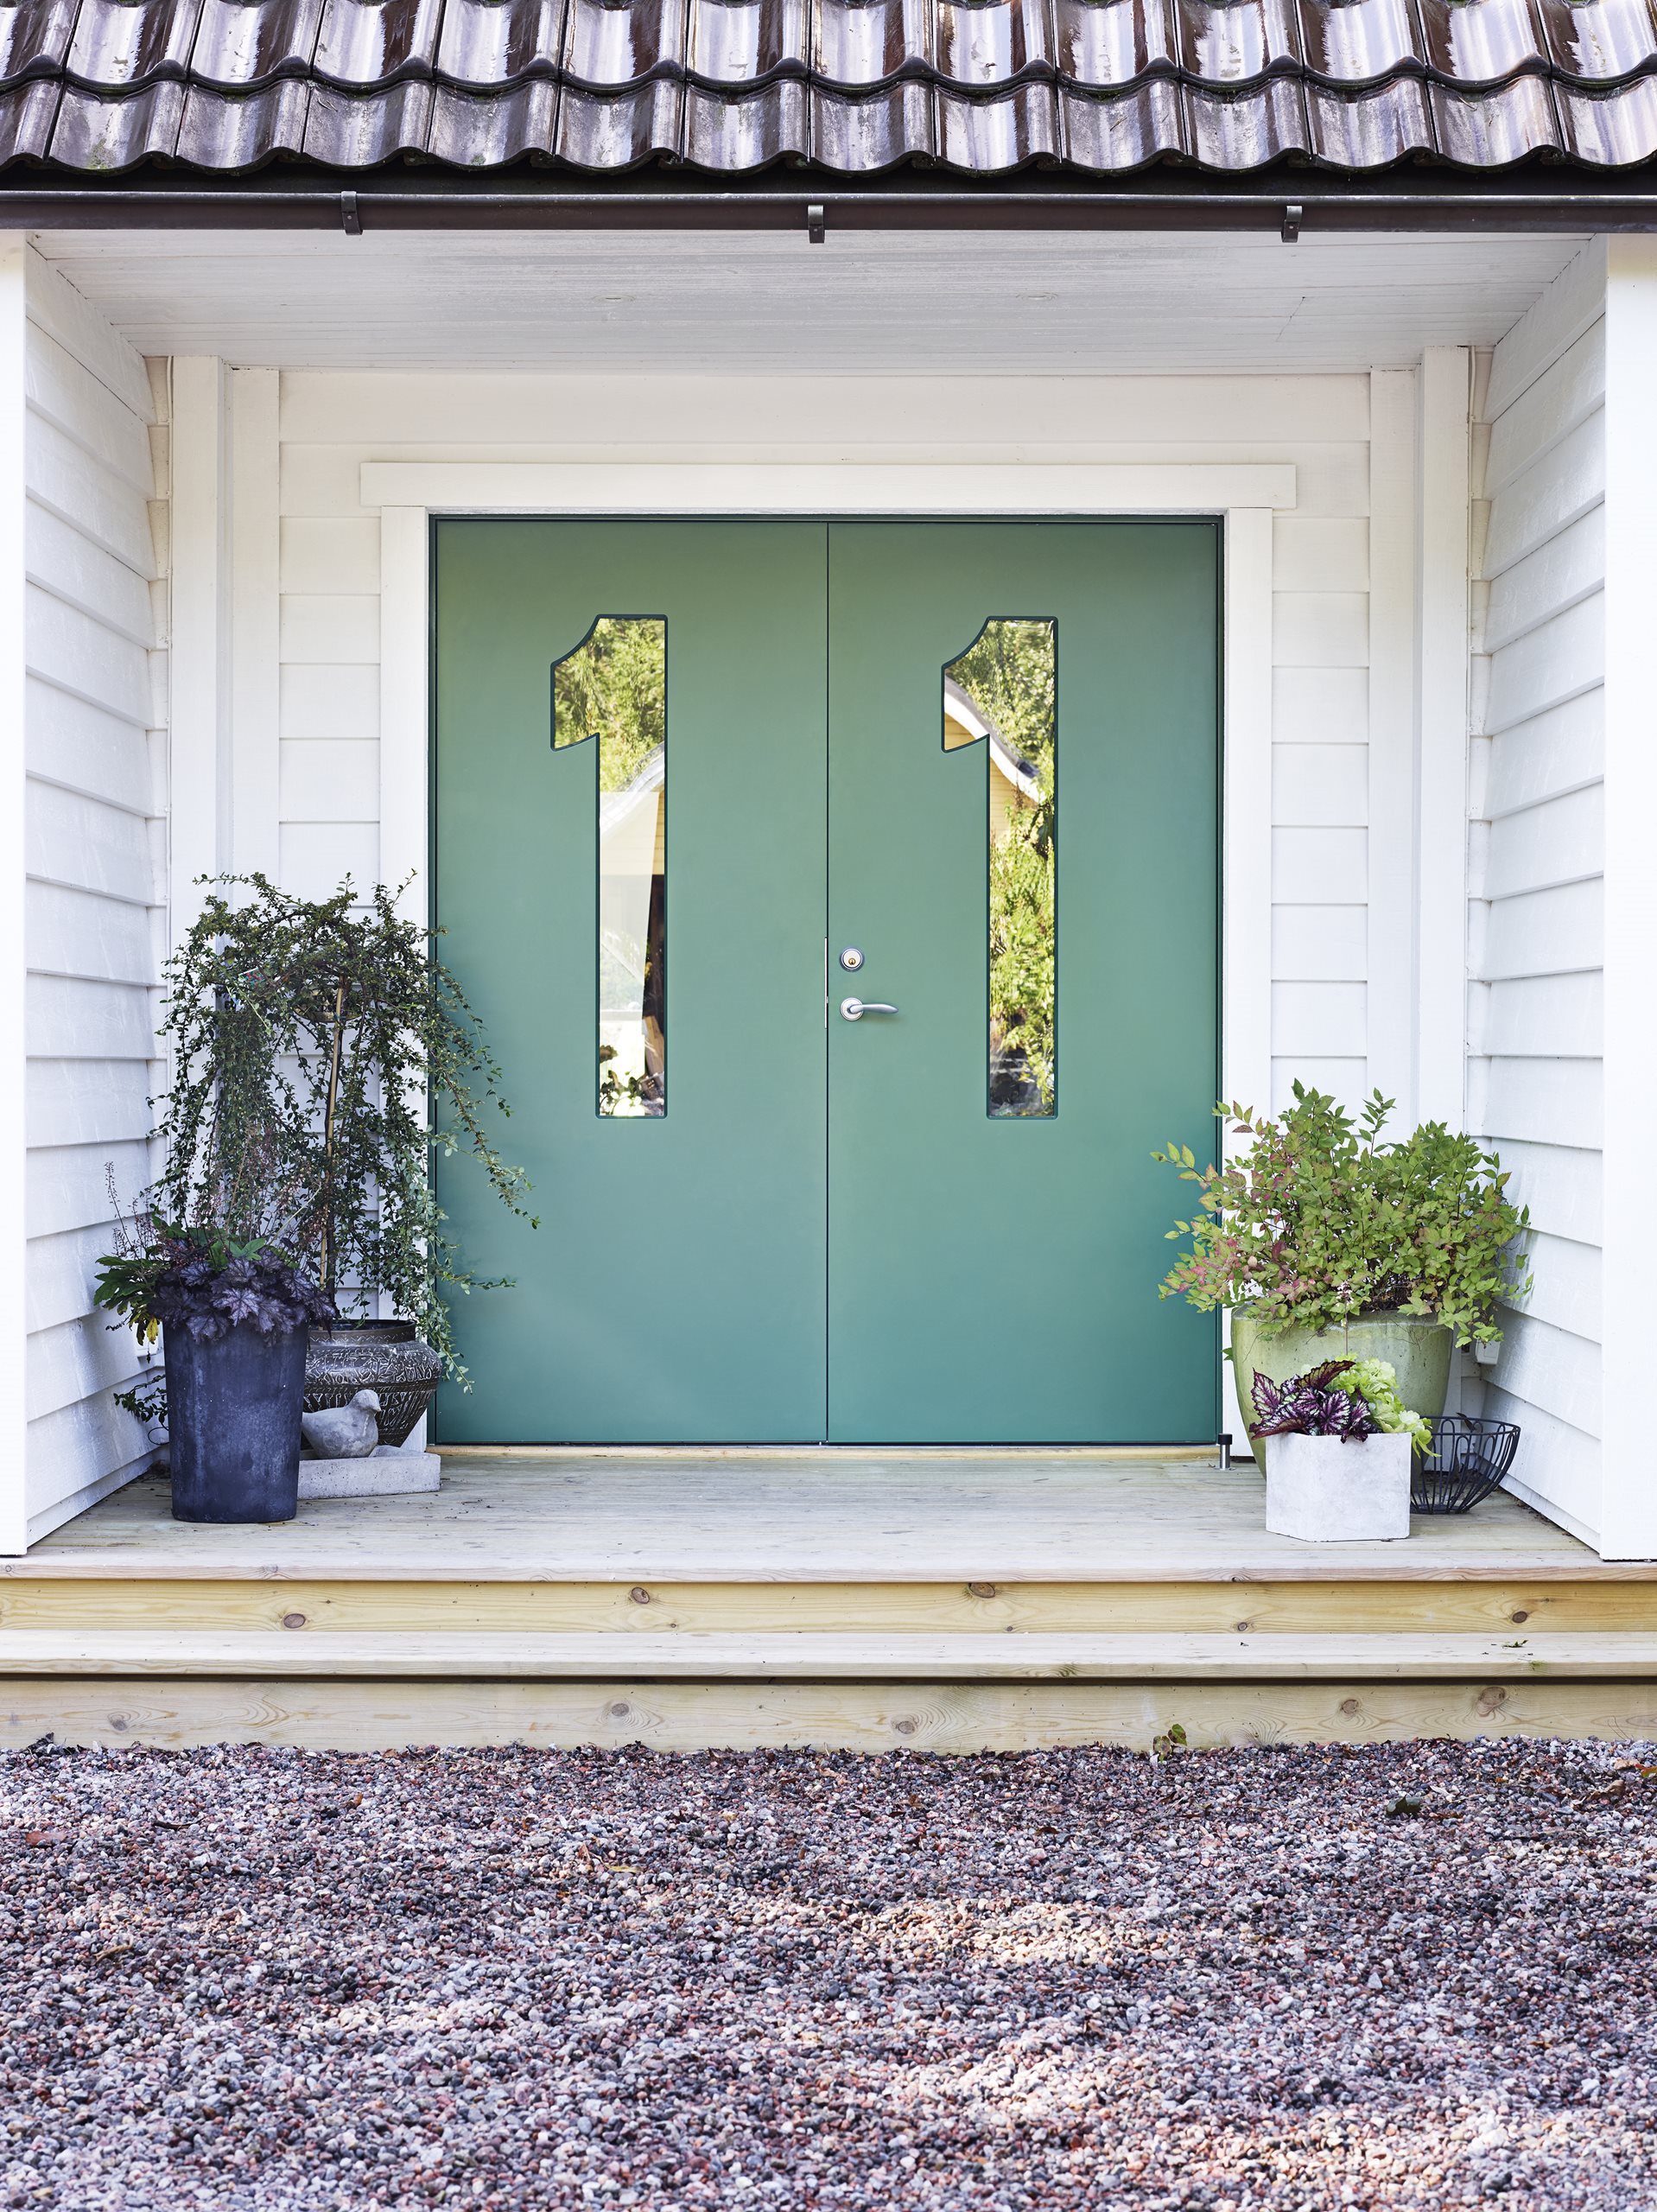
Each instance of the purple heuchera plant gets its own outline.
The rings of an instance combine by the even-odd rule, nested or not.
[[[262,1335],[287,1334],[300,1327],[332,1321],[338,1317],[334,1300],[269,1244],[205,1246],[187,1235],[164,1236],[169,1262],[156,1280],[148,1300],[149,1310],[164,1326],[185,1329],[196,1341],[215,1342],[239,1325],[251,1328]]]
[[[1361,1394],[1333,1387],[1333,1377],[1348,1363],[1335,1360],[1279,1383],[1262,1374],[1255,1375],[1251,1393],[1259,1419],[1249,1426],[1252,1437],[1296,1434],[1338,1437],[1342,1441],[1361,1441],[1379,1432],[1379,1425]]]

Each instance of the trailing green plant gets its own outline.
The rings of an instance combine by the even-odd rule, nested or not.
[[[1425,1123],[1395,1145],[1381,1140],[1394,1103],[1374,1091],[1355,1121],[1330,1097],[1295,1082],[1292,1105],[1274,1119],[1235,1104],[1215,1108],[1234,1141],[1234,1157],[1223,1166],[1198,1167],[1192,1148],[1174,1141],[1152,1156],[1198,1187],[1198,1210],[1167,1233],[1191,1243],[1160,1285],[1161,1296],[1181,1296],[1200,1310],[1246,1307],[1267,1337],[1293,1327],[1324,1330],[1365,1313],[1432,1316],[1451,1328],[1460,1345],[1499,1340],[1499,1309],[1525,1297],[1532,1282],[1521,1238],[1530,1225],[1527,1210],[1513,1205],[1498,1155],[1439,1123]]]
[[[263,1234],[270,1191],[293,1192],[285,1249],[314,1257],[320,1287],[349,1313],[381,1292],[446,1358],[463,1382],[444,1294],[505,1286],[471,1275],[446,1232],[431,1174],[435,1153],[470,1154],[508,1210],[525,1218],[526,1178],[497,1150],[489,1124],[508,1112],[498,1070],[460,987],[432,950],[433,933],[397,911],[397,892],[381,884],[359,895],[348,877],[327,899],[301,899],[258,874],[206,879],[202,911],[165,966],[162,1030],[175,1071],[158,1119],[166,1161],[151,1197],[151,1211],[168,1223],[211,1225],[231,1241]]]

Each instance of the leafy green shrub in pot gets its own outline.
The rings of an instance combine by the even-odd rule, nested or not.
[[[1172,1141],[1155,1156],[1197,1187],[1197,1210],[1167,1234],[1190,1241],[1161,1285],[1161,1296],[1181,1296],[1200,1310],[1230,1309],[1233,1361],[1245,1434],[1252,1416],[1254,1374],[1281,1381],[1328,1360],[1385,1359],[1395,1368],[1404,1402],[1427,1416],[1443,1412],[1452,1347],[1500,1340],[1499,1309],[1529,1293],[1530,1272],[1520,1240],[1529,1225],[1527,1211],[1513,1205],[1498,1156],[1440,1123],[1425,1123],[1396,1144],[1381,1136],[1394,1103],[1374,1091],[1355,1120],[1331,1098],[1295,1082],[1292,1104],[1276,1118],[1237,1105],[1216,1107],[1232,1145],[1228,1163],[1199,1168],[1192,1148]]]

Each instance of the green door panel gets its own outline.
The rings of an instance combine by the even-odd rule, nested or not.
[[[825,526],[820,523],[455,521],[435,527],[435,903],[444,955],[485,1024],[513,1112],[498,1141],[530,1172],[539,1230],[506,1216],[469,1162],[440,1163],[440,1200],[472,1268],[517,1285],[459,1301],[454,1324],[475,1389],[441,1394],[438,1433],[452,1441],[820,1440],[824,1427],[824,1032],[822,1016],[826,693]],[[596,745],[551,747],[551,670],[605,615],[657,618],[666,623],[666,1113],[658,1119],[604,1118],[596,1112]]]
[[[829,1437],[839,1441],[1202,1440],[1216,1434],[1217,1352],[1213,1323],[1156,1295],[1175,1189],[1149,1154],[1170,1133],[1201,1125],[1216,1093],[1218,531],[1208,522],[835,524],[830,531],[830,945],[866,954],[854,977],[834,969],[829,1043]],[[998,1118],[987,1113],[986,744],[946,753],[942,742],[942,673],[997,616],[1057,624],[1057,1111],[1049,1118]],[[842,1020],[837,1002],[846,993],[898,1005],[898,1015]]]
[[[435,902],[445,955],[483,1020],[514,1110],[499,1141],[531,1174],[539,1230],[508,1217],[467,1161],[440,1162],[440,1198],[471,1267],[517,1285],[460,1302],[454,1320],[476,1389],[441,1395],[438,1431],[448,1441],[1168,1441],[1211,1439],[1217,1424],[1215,1327],[1155,1294],[1173,1192],[1151,1147],[1205,1117],[1217,1087],[1218,528],[1207,523],[562,522],[444,521],[435,527]],[[552,669],[606,616],[665,624],[666,713],[664,912],[666,1114],[613,1119],[597,1112],[599,746],[552,741]],[[1053,623],[1057,659],[1057,1090],[1051,1115],[987,1112],[987,808],[1019,760],[943,730],[943,673],[995,617]],[[845,996],[896,1002],[898,1014],[842,1020]]]

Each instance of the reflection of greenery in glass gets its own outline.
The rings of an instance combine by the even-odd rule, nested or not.
[[[1039,796],[1017,795],[1003,834],[992,841],[990,857],[990,1009],[992,1071],[991,1111],[1005,1115],[1051,1115],[1055,1109],[1055,950],[1056,660],[1054,625],[1039,620],[994,620],[948,672],[1034,773]]]
[[[660,1117],[665,1111],[664,885],[660,873],[665,796],[665,623],[659,618],[600,617],[581,645],[553,669],[554,746],[561,748],[594,740],[600,794],[598,912],[599,1113],[605,1117]]]
[[[600,789],[624,790],[665,736],[665,624],[657,619],[601,617],[579,648],[554,666],[555,747],[579,743],[590,735],[600,735]]]

